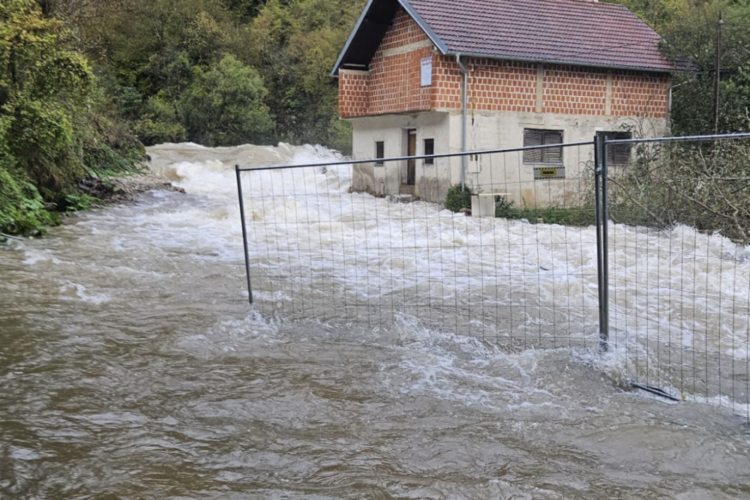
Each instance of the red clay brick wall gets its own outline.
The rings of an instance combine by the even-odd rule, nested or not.
[[[550,65],[545,67],[543,82],[543,99],[542,112],[566,114],[604,115],[606,110],[607,71],[594,68],[580,68],[568,66]]]
[[[399,7],[394,19],[392,25],[387,31],[376,54],[386,50],[398,48],[413,43],[430,40],[419,26],[403,8]]]
[[[424,47],[398,54],[384,55],[384,51],[430,40],[414,20],[402,8],[397,13],[370,65],[370,73],[339,71],[339,113],[342,118],[347,118],[437,109],[461,109],[461,72],[452,56],[432,55],[432,85],[428,87],[420,87],[420,62],[422,58],[431,56],[433,47]],[[467,101],[470,109],[493,111],[537,112],[537,65],[533,63],[479,59],[472,59],[464,62],[469,71]],[[542,91],[542,112],[579,115],[605,115],[608,71],[604,69],[545,64]],[[619,70],[611,70],[611,88],[610,115],[665,118],[667,111],[667,92],[669,80],[667,75]]]
[[[396,14],[393,24],[386,33],[370,64],[369,77],[344,71],[339,72],[339,113],[342,118],[428,110],[432,108],[432,87],[421,87],[421,59],[432,54],[432,46],[424,47],[398,54],[384,55],[384,51],[395,49],[409,44],[430,41],[419,26],[402,8]]]
[[[368,101],[369,103],[368,90],[369,75],[365,72],[352,72],[345,70],[340,70],[339,75],[338,96],[340,117],[345,118],[367,115]]]
[[[432,107],[442,109],[459,109],[461,104],[461,81],[462,77],[459,66],[455,62],[455,60],[448,57],[438,55],[432,57],[432,63],[433,67],[432,82],[433,91],[432,98]]]
[[[612,86],[612,115],[619,116],[632,116],[662,118],[666,118],[669,80],[666,75],[621,71],[613,71]]]
[[[430,56],[432,50],[429,46],[405,53],[387,56],[383,56],[380,50],[372,60],[370,67],[369,97],[368,114],[375,115],[424,110],[431,110],[432,98],[432,87],[421,87],[421,59]]]
[[[472,59],[465,65],[469,71],[468,80],[467,106],[477,110],[534,112],[536,103],[536,66],[528,63],[485,59]],[[433,61],[433,85],[434,89],[433,108],[452,109],[460,108],[461,88],[461,73],[455,59],[448,56],[434,56]]]

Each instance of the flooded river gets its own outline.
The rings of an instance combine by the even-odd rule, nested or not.
[[[745,419],[724,408],[690,402],[676,403],[624,389],[625,371],[617,356],[601,357],[592,350],[567,348],[508,351],[458,331],[434,331],[407,315],[385,328],[369,328],[310,313],[305,321],[266,318],[248,307],[233,167],[330,158],[330,153],[312,148],[260,148],[251,146],[213,150],[192,145],[152,147],[153,168],[187,193],[153,191],[136,203],[82,213],[72,223],[51,230],[47,238],[15,240],[0,245],[0,499],[10,499],[396,499],[750,499],[750,429]]]

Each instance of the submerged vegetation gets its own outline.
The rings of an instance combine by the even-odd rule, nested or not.
[[[496,202],[496,207],[495,216],[501,218],[520,220],[525,220],[532,224],[540,223],[549,224],[556,224],[570,226],[587,226],[594,225],[596,221],[596,212],[593,206],[585,205],[578,207],[554,207],[526,208],[515,208],[513,202],[508,202],[501,196],[500,201]]]
[[[209,146],[228,146],[243,143],[318,143],[348,153],[351,148],[351,125],[337,118],[337,88],[329,73],[366,0],[10,0],[0,1],[0,233],[30,233],[56,222],[56,212],[84,207],[91,201],[82,202],[79,181],[132,171],[144,158],[143,146],[164,142],[193,141]],[[724,12],[720,131],[747,130],[750,122],[750,4],[745,0],[694,2],[690,0],[617,0],[629,7],[664,36],[664,51],[671,57],[692,62],[691,70],[675,76],[672,130],[677,134],[712,132],[711,92],[714,73],[714,34],[719,11]]]

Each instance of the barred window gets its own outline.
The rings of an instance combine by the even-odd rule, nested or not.
[[[613,144],[607,146],[607,161],[608,165],[624,165],[628,163],[631,157],[631,144]],[[632,139],[632,132],[597,132],[598,136],[606,136],[608,140]]]
[[[424,139],[424,155],[431,155],[435,154],[434,151],[434,139]],[[425,165],[430,165],[434,164],[434,158],[427,158],[423,160]]]
[[[563,143],[563,135],[562,131],[546,130],[524,129],[524,147],[535,146],[543,146]],[[561,164],[563,159],[562,147],[554,147],[552,148],[543,148],[539,149],[525,150],[523,154],[523,163],[540,163]]]
[[[375,154],[375,158],[379,160],[384,158],[384,142],[382,141],[379,141],[375,142],[375,147],[376,151]],[[385,163],[382,161],[377,161],[376,160],[375,165],[382,165]]]

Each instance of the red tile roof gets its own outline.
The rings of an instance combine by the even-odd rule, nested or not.
[[[673,70],[674,66],[658,50],[659,35],[622,5],[578,0],[461,0],[399,0],[401,4],[411,13],[445,53],[460,53],[503,59],[512,59],[580,65],[663,71]]]

